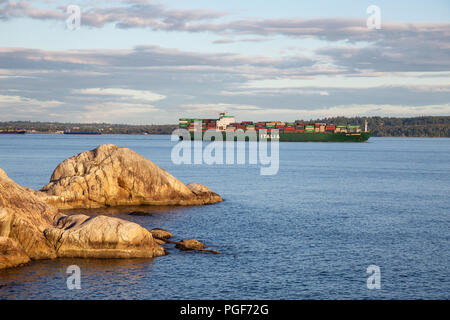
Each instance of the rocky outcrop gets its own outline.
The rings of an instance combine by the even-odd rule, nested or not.
[[[190,187],[185,185],[174,177],[144,157],[127,148],[120,148],[114,145],[103,145],[93,150],[81,153],[62,162],[55,170],[48,185],[44,186],[41,191],[45,193],[47,202],[63,209],[84,208],[97,208],[105,206],[136,205],[197,205],[210,204],[222,201],[221,197],[203,186],[196,184]]]
[[[213,203],[222,202],[223,201],[221,197],[217,194],[211,191],[210,189],[203,185],[198,183],[191,183],[187,185],[187,186],[191,192],[195,194],[197,198],[202,200],[203,204],[209,204]]]
[[[22,265],[28,263],[30,259],[23,249],[16,242],[10,238],[4,237],[0,237],[0,269],[14,267]]]
[[[63,257],[102,258],[147,258],[165,255],[164,249],[156,244],[151,233],[137,224],[116,218],[101,216],[91,218],[83,215],[67,216],[59,213],[57,208],[47,204],[39,194],[27,188],[21,187],[7,177],[4,171],[0,169],[0,269],[23,264],[30,260]]]
[[[48,229],[44,231],[45,236],[54,247],[58,257],[102,258],[149,258],[159,256],[163,256],[165,253],[164,249],[155,243],[151,233],[137,224],[112,217],[100,216],[91,217],[84,215],[73,215],[60,218],[56,224],[55,228]]]
[[[50,183],[39,192],[18,185],[8,177],[4,171],[0,168],[0,268],[10,267],[26,263],[31,259],[46,259],[60,257],[97,258],[149,258],[165,255],[165,250],[157,243],[165,243],[172,235],[167,230],[155,229],[151,232],[132,222],[106,216],[64,215],[57,209],[96,208],[107,206],[134,205],[197,205],[210,204],[222,201],[221,197],[204,186],[194,183],[187,186],[142,156],[127,148],[122,148],[112,145],[103,145],[94,150],[85,152],[64,161],[54,171]],[[199,244],[183,242],[182,248],[197,248]],[[155,234],[156,241],[151,233]]]
[[[7,177],[6,173],[0,169],[0,236],[13,239],[24,251],[30,259],[36,259],[55,258],[56,254],[54,249],[48,242],[44,236],[43,231],[53,225],[54,220],[58,215],[58,210],[44,202],[28,189],[21,187]]]

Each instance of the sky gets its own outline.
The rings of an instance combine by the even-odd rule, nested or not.
[[[175,124],[180,117],[211,118],[226,110],[241,121],[312,119],[337,116],[383,116],[396,117],[450,114],[450,1],[366,1],[342,0],[338,1],[176,0],[126,0],[14,1],[0,0],[0,121],[20,120],[70,122],[98,122],[140,124]],[[369,28],[367,24],[374,12],[366,9],[373,5],[379,7],[379,28]],[[74,5],[80,9],[79,28],[68,7]]]

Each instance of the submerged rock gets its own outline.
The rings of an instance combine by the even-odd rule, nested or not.
[[[151,233],[149,231],[135,223],[111,217],[101,216],[90,217],[85,215],[73,215],[60,218],[57,223],[55,228],[51,228],[44,231],[45,236],[54,247],[58,257],[85,258],[149,258],[165,255],[164,249],[155,243]]]
[[[105,206],[136,205],[197,205],[210,204],[222,201],[222,198],[205,187],[195,183],[190,187],[185,185],[174,177],[144,157],[127,148],[120,148],[114,145],[102,145],[94,150],[81,153],[62,162],[55,170],[48,185],[44,186],[41,191],[45,193],[47,202],[63,209],[80,208],[96,208]]]

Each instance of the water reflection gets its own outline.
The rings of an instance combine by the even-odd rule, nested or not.
[[[88,298],[105,299],[113,297],[127,298],[145,298],[145,290],[140,293],[141,297],[136,296],[130,288],[140,287],[147,277],[151,277],[154,263],[154,259],[85,259],[61,258],[53,260],[34,261],[27,265],[22,267],[0,270],[0,299],[33,299],[37,297],[44,299],[50,299],[56,296],[62,299],[84,299]],[[68,290],[66,283],[67,279],[70,275],[65,272],[70,265],[78,265],[81,270],[81,282],[82,290]]]
[[[63,213],[70,215],[75,214],[83,214],[91,216],[99,215],[116,216],[132,215],[143,216],[151,216],[155,214],[171,214],[182,211],[187,207],[179,206],[120,206],[118,207],[109,207],[90,209],[75,209],[63,210]]]

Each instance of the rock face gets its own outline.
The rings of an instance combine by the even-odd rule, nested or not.
[[[27,189],[19,186],[15,182],[8,178],[5,172],[0,169],[0,236],[13,239],[24,251],[30,258],[35,259],[55,258],[56,254],[53,247],[49,244],[43,233],[44,230],[52,226],[54,220],[58,215],[58,210],[44,202]]]
[[[147,258],[165,255],[164,249],[155,243],[151,233],[147,230],[134,223],[112,217],[100,216],[92,218],[83,215],[67,216],[59,213],[57,208],[46,203],[38,193],[18,185],[13,181],[0,168],[0,269],[19,265],[27,262],[31,259],[46,259],[60,257],[103,258]]]
[[[194,193],[199,199],[203,199],[203,200],[205,204],[221,202],[223,201],[221,197],[217,194],[213,192],[208,188],[205,186],[198,183],[191,183],[187,185],[187,186],[193,194]]]
[[[63,161],[55,170],[48,185],[44,186],[41,191],[45,193],[47,202],[63,209],[84,208],[96,208],[106,206],[133,205],[195,205],[210,204],[222,201],[221,197],[203,186],[197,184],[193,187],[187,186],[146,158],[127,148],[120,148],[114,145],[103,145],[94,150],[88,151]]]
[[[130,222],[115,218],[103,216],[90,217],[85,215],[73,215],[60,218],[56,224],[55,228],[48,229],[44,231],[45,236],[54,246],[58,257],[104,258],[148,258],[165,255],[164,249],[155,243],[151,233],[135,223]]]
[[[24,264],[29,263],[30,259],[20,246],[16,242],[10,238],[4,237],[0,237],[0,269],[14,267]]]

